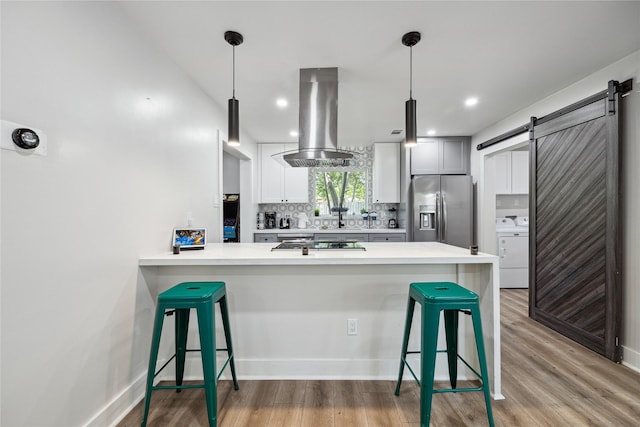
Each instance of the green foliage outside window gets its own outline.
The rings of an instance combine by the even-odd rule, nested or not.
[[[334,170],[330,171],[315,171],[315,190],[316,195],[315,208],[320,210],[320,215],[329,215],[333,214],[337,215],[338,210],[342,210],[343,215],[353,215],[359,213],[361,209],[366,208],[367,180],[365,171],[347,171]]]

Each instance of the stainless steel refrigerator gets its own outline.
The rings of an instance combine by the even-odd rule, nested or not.
[[[434,241],[462,247],[468,247],[472,244],[473,234],[473,187],[470,175],[417,175],[412,178],[410,186],[410,213],[409,218],[412,241]]]

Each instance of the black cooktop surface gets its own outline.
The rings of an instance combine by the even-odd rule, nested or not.
[[[291,241],[283,241],[271,250],[293,250],[305,247],[309,249],[324,250],[366,250],[358,241],[319,241],[297,240],[293,240]]]

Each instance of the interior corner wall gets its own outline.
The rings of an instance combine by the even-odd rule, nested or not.
[[[522,139],[529,139],[525,133],[480,151],[475,148],[479,144],[496,136],[529,122],[531,116],[541,117],[580,100],[606,89],[609,80],[625,81],[633,78],[633,91],[623,98],[621,133],[622,139],[622,190],[621,205],[623,236],[623,322],[621,342],[623,347],[623,363],[640,372],[640,312],[637,308],[640,304],[640,265],[637,261],[640,257],[640,189],[637,183],[640,182],[640,137],[640,50],[534,104],[521,110],[474,135],[472,139],[471,168],[472,174],[478,181],[478,200],[480,204],[495,203],[483,196],[492,189],[485,189],[481,178],[485,173],[484,167],[487,157],[510,146],[517,145]],[[485,206],[479,205],[478,210],[479,248],[490,246],[489,239],[495,239],[494,218],[481,215],[491,210]]]
[[[230,154],[223,152],[223,193],[227,194],[231,194],[240,193],[240,160]]]
[[[168,250],[173,227],[185,225],[188,212],[195,224],[210,228],[210,241],[220,241],[220,194],[217,130],[226,127],[226,113],[128,23],[117,2],[1,2],[1,119],[42,129],[48,138],[47,156],[28,155],[4,150],[1,155],[1,370],[1,426],[50,426],[109,425],[140,397],[140,384],[145,380],[156,290],[137,266],[139,256]]]

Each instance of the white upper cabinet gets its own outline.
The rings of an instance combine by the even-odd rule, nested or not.
[[[399,143],[374,143],[373,189],[373,203],[400,203],[400,148]]]
[[[529,190],[529,155],[528,151],[510,151],[512,152],[501,153],[495,156],[495,184],[496,194],[528,194]]]
[[[529,194],[529,155],[528,151],[513,151],[511,154],[511,176],[512,180],[511,185],[512,194]]]
[[[445,138],[420,138],[417,146],[411,148],[411,175],[437,174],[468,174],[470,161],[469,152],[470,139],[467,137],[449,137]]]
[[[511,157],[510,152],[497,154],[494,158],[495,166],[495,194],[511,194]]]
[[[285,167],[271,157],[273,155],[285,151],[294,150],[298,148],[297,144],[258,144],[259,162],[259,175],[258,190],[259,198],[258,203],[308,203],[308,168],[289,167]]]

